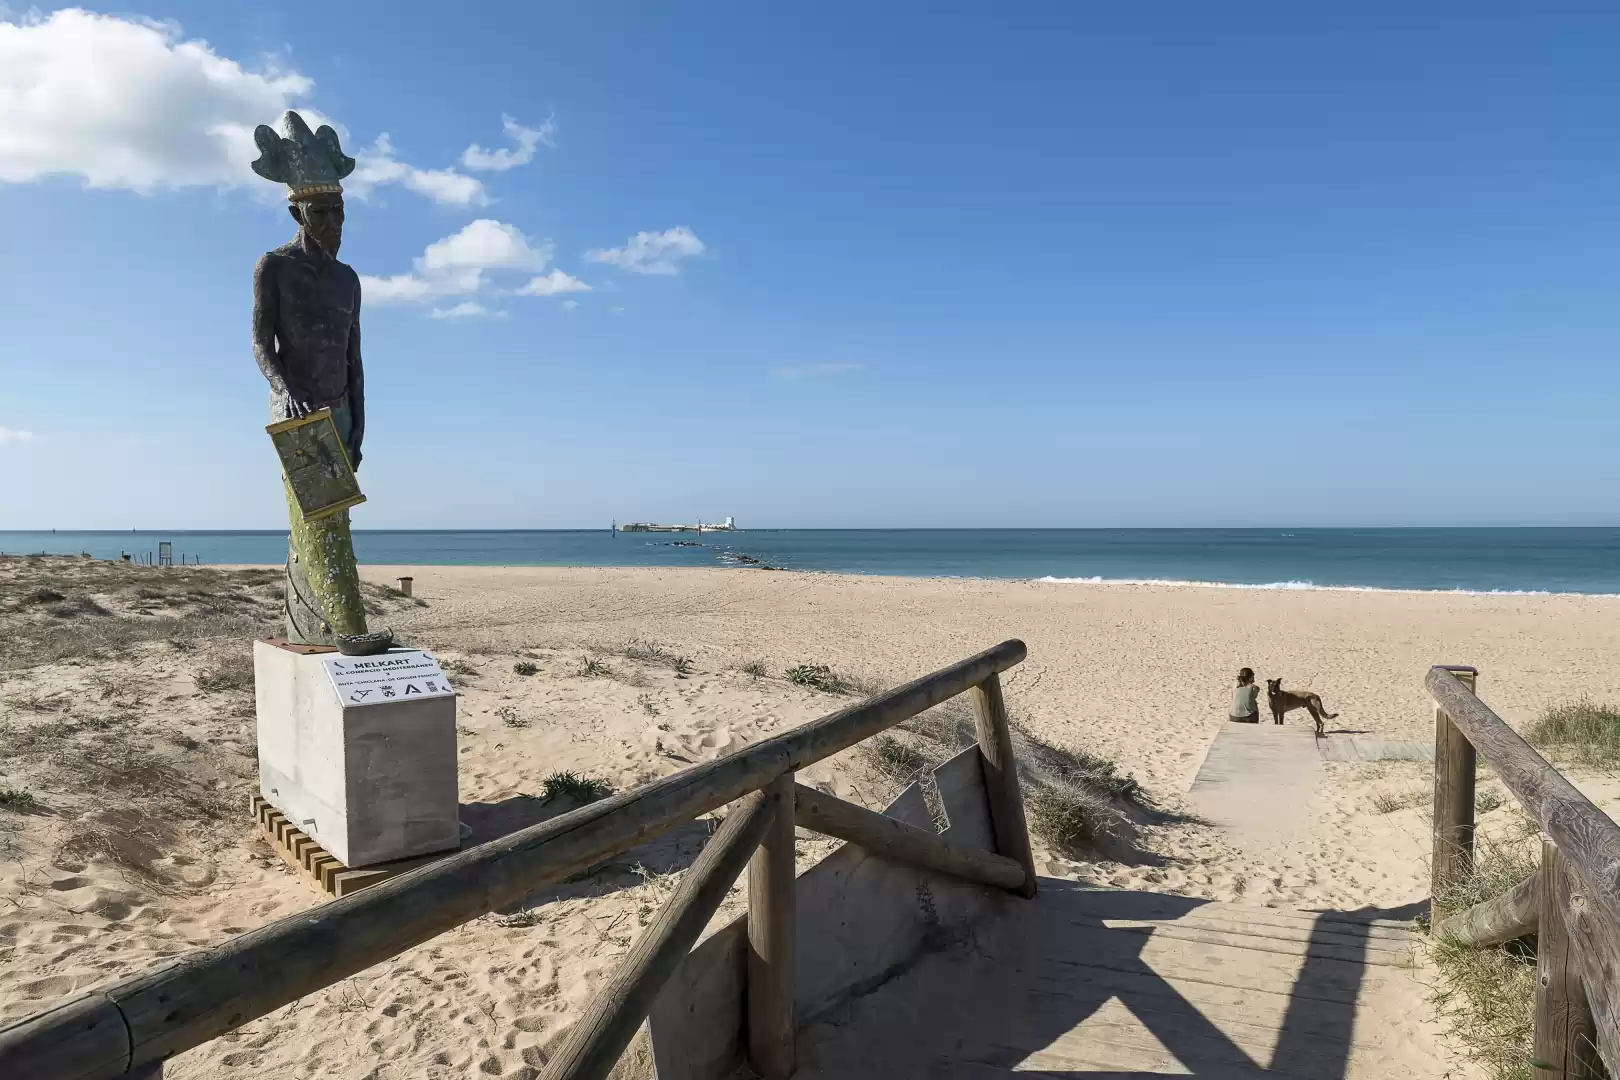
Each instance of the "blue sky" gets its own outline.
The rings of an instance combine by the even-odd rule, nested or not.
[[[247,171],[246,130],[290,105],[339,125],[365,179],[351,189],[343,257],[368,279],[363,322],[370,416],[357,527],[559,527],[730,514],[757,526],[1405,524],[1617,524],[1620,297],[1620,8],[1612,4],[697,4],[192,3],[0,15],[0,528],[275,528],[285,517],[249,335],[251,266],[293,235],[280,190]]]

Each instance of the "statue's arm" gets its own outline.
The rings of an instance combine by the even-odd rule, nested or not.
[[[279,294],[275,283],[276,267],[268,254],[260,258],[255,267],[253,282],[254,299],[253,318],[253,349],[256,362],[274,392],[286,396],[291,417],[305,415],[307,408],[295,393],[288,393],[285,370],[280,361],[276,343],[276,328],[279,318]]]
[[[348,399],[352,422],[352,443],[355,454],[354,466],[358,467],[365,426],[364,374],[361,352],[360,310],[361,304],[361,289],[356,276],[354,316],[347,345],[348,375]]]
[[[255,265],[253,280],[253,348],[255,360],[264,376],[277,391],[284,389],[285,383],[284,373],[277,354],[275,339],[275,330],[278,314],[277,292],[274,283],[275,269],[268,255],[261,257]]]

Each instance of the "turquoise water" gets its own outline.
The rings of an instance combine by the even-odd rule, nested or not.
[[[1144,582],[1201,582],[1239,587],[1566,592],[1620,595],[1620,528],[1472,529],[1210,529],[752,530],[728,534],[620,534],[598,531],[357,531],[356,552],[364,563],[430,565],[735,566],[740,555],[790,570],[894,575]],[[285,557],[285,532],[0,532],[0,553],[89,553],[102,559],[155,552],[159,539],[172,541],[177,558],[199,556],[203,563],[281,563]]]

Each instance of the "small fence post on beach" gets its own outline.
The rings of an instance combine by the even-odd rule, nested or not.
[[[1476,754],[1474,746],[1443,709],[1437,707],[1435,714],[1435,764],[1431,898],[1442,897],[1448,888],[1467,877],[1472,867],[1474,842]],[[1469,666],[1441,665],[1476,695],[1478,670]]]

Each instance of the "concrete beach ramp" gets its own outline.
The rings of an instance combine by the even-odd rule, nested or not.
[[[1014,1075],[1127,1079],[1178,1075],[1227,1080],[1280,1076],[1300,1080],[1367,1080],[1444,1075],[1424,990],[1410,973],[1413,940],[1406,912],[1305,912],[1252,908],[1152,893],[1089,890],[1067,881],[1043,878],[1037,900],[1013,905],[960,948],[932,955],[842,1010],[822,1017],[801,1032],[799,1079],[897,1080],[904,1077],[990,1078]]]

